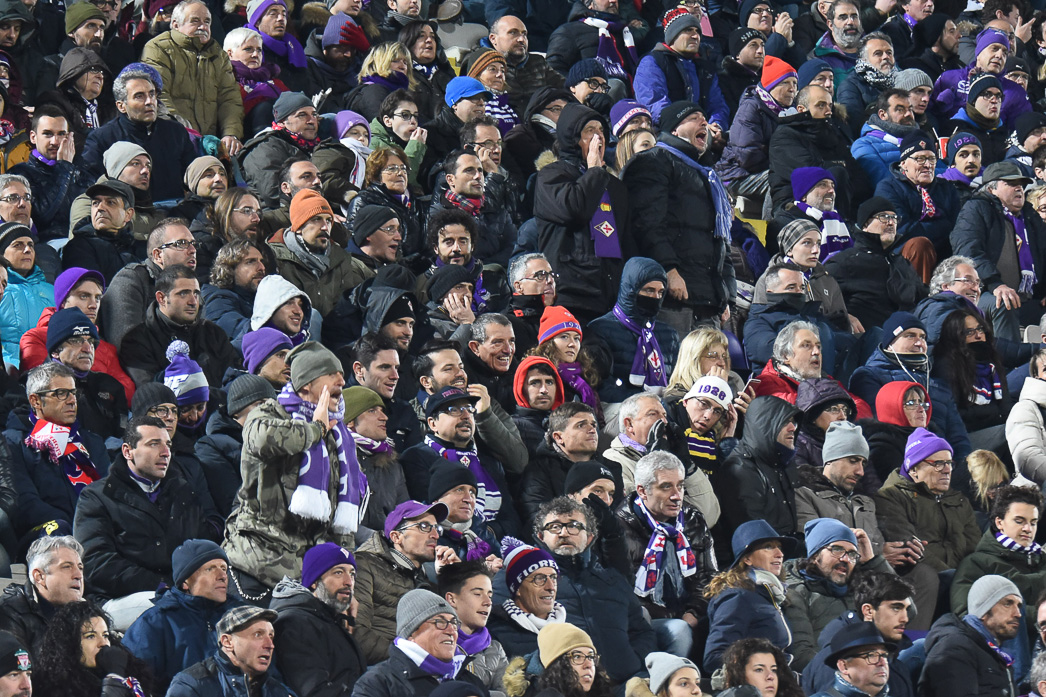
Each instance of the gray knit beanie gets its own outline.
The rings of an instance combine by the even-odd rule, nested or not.
[[[826,433],[822,454],[822,462],[827,463],[847,457],[858,456],[867,459],[869,458],[869,446],[863,435],[862,428],[854,423],[845,420],[831,423]]]
[[[1024,602],[1023,596],[1017,587],[1011,580],[999,575],[986,575],[979,578],[971,587],[968,593],[967,604],[969,614],[979,618],[987,614],[995,604],[1008,595],[1016,595]]]
[[[645,661],[650,677],[650,690],[655,694],[659,693],[664,686],[679,669],[689,667],[696,670],[700,680],[700,670],[692,661],[666,652],[653,652],[648,654]]]
[[[149,156],[148,152],[138,144],[125,141],[117,141],[107,148],[103,155],[103,162],[108,178],[118,179],[124,168],[136,157],[143,154]]]
[[[450,614],[457,618],[457,613],[445,599],[428,590],[422,589],[414,589],[402,596],[397,605],[396,616],[396,632],[398,637],[407,639],[426,621],[439,614]]]
[[[929,76],[923,71],[915,68],[911,68],[900,71],[896,76],[894,82],[894,87],[906,91],[910,91],[918,87],[933,87],[933,82]]]
[[[291,371],[291,384],[295,390],[300,390],[317,378],[337,372],[344,373],[342,363],[335,354],[318,342],[308,340],[288,353],[285,360]]]

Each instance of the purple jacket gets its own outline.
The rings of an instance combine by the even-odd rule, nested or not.
[[[930,107],[935,115],[944,120],[951,119],[965,105],[971,81],[970,73],[977,68],[964,67],[946,71],[936,80],[931,98]],[[1017,117],[1033,109],[1025,89],[1018,84],[1002,76],[998,76],[1004,95],[1001,117],[1007,129],[1014,128]]]

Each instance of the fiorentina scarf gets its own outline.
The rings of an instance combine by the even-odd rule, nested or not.
[[[659,577],[663,572],[663,558],[666,542],[671,536],[683,577],[689,577],[697,572],[696,558],[687,539],[682,531],[684,522],[682,509],[678,515],[675,526],[656,521],[645,506],[640,498],[636,497],[633,504],[635,512],[646,519],[647,524],[652,528],[653,532],[649,540],[641,563],[637,571],[634,590],[639,597],[647,597],[653,594]]]
[[[1000,646],[992,633],[988,631],[980,618],[972,614],[967,614],[962,619],[963,622],[976,630],[981,637],[985,640],[992,651],[997,654],[1006,666],[1011,667],[1015,659]]]
[[[33,148],[30,154],[33,158],[37,160],[50,167],[56,166],[57,160],[53,160],[48,158],[41,153],[35,148]]]
[[[482,271],[475,273],[475,269],[477,263],[476,259],[472,259],[465,266],[466,270],[474,275],[474,293],[473,291],[474,310],[479,314],[485,312],[491,297],[490,292],[484,287]],[[433,265],[438,268],[445,266],[445,263],[437,257]]]
[[[340,486],[337,496],[337,506],[334,511],[333,530],[340,534],[355,533],[366,509],[369,493],[367,479],[360,469],[355,452],[355,442],[343,422],[345,406],[343,399],[339,399],[338,407],[329,414],[335,422],[331,430],[337,450]],[[290,512],[309,520],[327,521],[331,519],[331,504],[328,489],[330,478],[331,464],[324,437],[303,452],[299,470],[297,487],[292,495],[289,507]],[[301,399],[289,382],[278,395],[278,401],[294,420],[310,422],[316,406]]]
[[[615,214],[613,210],[609,189],[606,189],[603,194],[590,221],[590,236],[593,242],[595,254],[600,258],[608,258],[621,259],[622,255]]]
[[[480,653],[490,646],[491,642],[491,637],[488,629],[484,626],[482,629],[472,634],[467,634],[463,631],[459,631],[458,638],[458,646],[464,651],[467,656],[472,656]]]
[[[1002,399],[1001,379],[994,364],[978,362],[976,366],[975,377],[973,385],[974,402],[979,405],[986,405]]]
[[[509,97],[507,93],[499,93],[494,95],[493,99],[488,101],[485,106],[485,114],[495,119],[500,133],[504,137],[515,126],[522,122],[509,103]]]
[[[780,116],[786,109],[786,107],[777,102],[769,92],[758,83],[754,86],[754,91],[756,95],[765,106],[776,116]]]
[[[562,362],[557,365],[557,370],[565,384],[575,391],[584,403],[593,408],[602,419],[602,410],[600,402],[595,392],[583,376],[583,368],[579,362],[568,363]]]
[[[477,477],[478,489],[476,507],[476,512],[483,516],[484,520],[488,522],[496,519],[502,504],[502,494],[497,484],[481,464],[478,454],[475,449],[461,450],[452,447],[444,446],[429,435],[425,435],[425,443],[441,457],[452,462],[457,462],[467,467]]]
[[[314,148],[319,144],[321,139],[318,137],[311,139],[307,139],[300,135],[292,132],[287,129],[283,123],[272,121],[272,129],[275,131],[282,131],[286,135],[300,148],[311,153]]]
[[[1027,547],[1021,545],[1011,538],[1001,532],[997,531],[995,535],[996,540],[1005,548],[1014,551],[1022,553],[1027,555],[1029,564],[1033,562],[1035,558],[1043,553],[1043,548],[1037,543],[1033,542]]]
[[[62,468],[77,495],[89,484],[101,478],[91,460],[87,449],[79,440],[77,422],[68,427],[37,418],[34,413],[29,415],[33,428],[24,441],[27,446],[37,451],[46,452],[49,460]]]
[[[848,229],[838,212],[834,211],[822,211],[800,201],[794,201],[796,207],[803,211],[810,218],[819,222],[821,227],[821,245],[819,259],[822,263],[835,254],[853,246],[853,242]]]
[[[625,68],[625,62],[611,31],[620,31],[627,51],[631,60],[632,67],[638,65],[639,59],[632,34],[628,25],[622,22],[612,22],[592,17],[587,17],[580,21],[589,26],[597,28],[599,37],[596,58],[604,67],[610,77],[617,77],[631,82],[631,78]]]
[[[447,537],[457,543],[464,543],[466,546],[466,561],[483,560],[492,553],[490,545],[469,529],[464,531],[457,530],[452,527],[445,527],[444,533]],[[468,651],[470,654],[475,652]]]
[[[872,137],[877,138],[896,146],[899,146],[902,139],[879,129],[873,129],[864,134]]]
[[[653,321],[641,325],[626,314],[619,304],[615,304],[612,311],[616,319],[630,331],[638,336],[638,341],[632,365],[630,370],[629,381],[634,386],[666,387],[667,383],[662,354],[653,330]]]
[[[1013,225],[1016,238],[1016,245],[1018,253],[1018,260],[1021,271],[1021,281],[1017,292],[1027,295],[1032,295],[1033,287],[1037,281],[1037,276],[1024,220],[1008,211],[1004,211],[1005,216]]]
[[[417,644],[407,639],[397,636],[394,640],[394,645],[399,649],[421,669],[441,682],[454,679],[468,657],[463,653],[456,653],[450,661],[441,661],[427,652]]]
[[[714,236],[731,244],[731,234],[730,230],[733,219],[733,207],[725,188],[722,184],[717,173],[712,169],[703,166],[680,150],[659,140],[654,146],[667,150],[706,176],[712,195],[716,218]]]
[[[915,185],[920,195],[922,203],[922,210],[920,220],[931,219],[936,218],[936,207],[927,189],[923,186]]]

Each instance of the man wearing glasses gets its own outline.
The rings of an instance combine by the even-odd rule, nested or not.
[[[411,499],[397,506],[386,518],[383,533],[376,532],[358,548],[356,555],[357,566],[356,593],[358,603],[356,626],[368,629],[355,635],[370,666],[390,658],[390,644],[402,628],[401,617],[397,607],[403,598],[416,589],[430,587],[427,566],[432,562],[437,573],[444,565],[461,561],[451,548],[436,544],[443,529],[440,524],[448,517],[448,507],[440,502],[428,504]],[[449,610],[456,623],[457,616]]]
[[[827,666],[836,668],[834,684],[828,689],[817,693],[812,697],[829,697],[840,694],[874,697],[894,693],[886,688],[890,675],[890,659],[897,645],[886,641],[873,624],[868,622],[859,622],[842,628],[831,639],[831,654],[824,659]]]
[[[644,670],[644,659],[657,645],[655,634],[630,583],[619,573],[613,573],[595,559],[596,555],[586,552],[597,537],[597,523],[594,515],[586,505],[564,495],[542,504],[535,517],[533,531],[540,548],[549,551],[559,570],[557,582],[558,596],[566,611],[566,621],[586,631],[592,638],[610,678],[620,684]]]
[[[299,92],[283,92],[273,105],[273,120],[275,128],[266,130],[246,143],[237,157],[251,192],[256,195],[265,209],[276,209],[280,207],[281,184],[280,179],[281,169],[289,158],[299,155],[310,155],[319,143],[318,133],[319,123],[315,108],[309,98]]]

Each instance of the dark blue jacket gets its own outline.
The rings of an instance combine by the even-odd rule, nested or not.
[[[617,298],[617,303],[626,315],[642,326],[648,322],[653,322],[655,338],[660,348],[664,363],[663,368],[666,378],[671,375],[674,362],[679,350],[680,342],[677,331],[668,324],[656,322],[656,317],[644,316],[636,306],[636,298],[641,287],[652,281],[662,281],[667,289],[667,275],[659,263],[646,257],[633,257],[625,265]],[[606,343],[613,357],[613,366],[610,379],[600,384],[600,393],[603,400],[612,403],[621,402],[629,396],[642,391],[642,387],[633,385],[628,381],[637,348],[638,336],[622,324],[611,311],[591,322],[588,329]]]
[[[673,102],[682,100],[691,101],[701,105],[709,121],[719,124],[724,130],[729,129],[731,112],[720,89],[714,67],[700,59],[692,61],[662,44],[658,44],[651,53],[640,60],[633,83],[637,101],[649,107],[655,121],[659,121],[661,110]]]
[[[255,293],[244,293],[244,289],[236,287],[225,289],[209,284],[204,284],[201,289],[203,301],[202,316],[216,324],[228,334],[230,341],[235,341],[251,330],[251,319],[253,312]],[[309,321],[308,312],[304,320]]]
[[[55,520],[64,520],[71,526],[78,501],[78,494],[60,466],[53,464],[46,455],[25,445],[25,439],[31,430],[28,416],[12,413],[9,417],[4,436],[10,448],[12,458],[11,467],[18,503],[17,513],[13,520],[16,534],[22,536],[36,526]],[[108,472],[110,461],[103,438],[82,428],[79,434],[100,477],[104,477]]]
[[[755,92],[756,86],[744,90],[736,113],[730,126],[728,143],[723,152],[722,158],[716,168],[725,182],[733,182],[769,169],[769,145],[771,138],[779,123],[778,116],[766,106]]]
[[[863,79],[856,70],[846,77],[841,84],[836,87],[836,102],[846,107],[848,117],[851,123],[859,123],[864,121],[867,117],[866,111],[868,106],[877,100],[882,90],[871,85]]]
[[[438,680],[418,667],[413,660],[396,647],[391,645],[388,659],[370,668],[356,683],[352,693],[353,697],[426,697],[441,684]],[[469,683],[472,689],[478,694],[487,697],[488,691],[477,676],[463,668],[456,676],[456,680]],[[169,692],[167,697],[182,697]]]
[[[194,453],[206,479],[207,488],[211,495],[218,513],[224,518],[230,514],[242,481],[240,471],[240,461],[243,439],[241,425],[225,413],[223,408],[211,414],[206,425],[206,434],[197,440],[194,447]]]
[[[122,644],[137,657],[148,664],[157,680],[166,685],[178,673],[203,660],[218,650],[217,623],[227,610],[244,604],[241,599],[230,597],[223,603],[191,595],[183,590],[172,588],[166,592],[129,627]]]
[[[898,239],[903,243],[915,237],[922,236],[927,238],[934,244],[939,260],[950,256],[951,248],[949,236],[955,224],[960,207],[959,196],[956,189],[949,181],[936,177],[927,189],[935,207],[935,218],[922,220],[923,203],[919,191],[900,171],[896,163],[890,167],[891,176],[880,179],[874,195],[883,197],[891,202],[899,218],[898,225]]]
[[[42,240],[67,237],[69,228],[69,211],[74,199],[85,191],[96,179],[91,178],[81,169],[72,163],[59,160],[52,166],[46,164],[31,155],[28,160],[11,168],[10,174],[23,176],[30,182],[32,198],[32,219],[36,226]]]
[[[825,664],[825,660],[831,652],[830,645],[831,640],[838,631],[848,625],[863,621],[855,611],[848,611],[829,623],[821,633],[818,639],[820,650],[802,672],[801,684],[805,693],[809,695],[828,689],[835,681],[835,670]],[[908,667],[894,654],[889,661],[889,680],[888,684],[890,697],[915,697],[915,692]],[[912,641],[903,636],[897,649],[903,650],[911,646]]]
[[[766,639],[783,651],[791,642],[791,636],[781,611],[777,608],[764,585],[753,590],[740,588],[728,588],[712,598],[707,606],[710,630],[705,647],[703,667],[707,671],[716,671],[722,664],[722,657],[727,648],[739,639],[751,637]]]
[[[927,333],[928,351],[932,354],[934,346],[941,333],[943,322],[952,312],[966,308],[978,309],[966,298],[950,291],[943,291],[919,301],[912,313],[922,321]],[[996,348],[1007,367],[1025,367],[1024,377],[1028,375],[1027,364],[1035,350],[1035,345],[996,337]],[[1014,394],[1018,394],[1023,383],[1023,376],[1016,390],[1010,389]]]
[[[167,692],[167,697],[294,697],[288,688],[270,673],[266,675],[260,691],[255,693],[249,692],[246,678],[243,672],[233,665],[219,648],[213,655],[177,674],[174,678]]]
[[[789,323],[801,320],[811,322],[818,325],[822,352],[822,373],[837,374],[836,361],[837,348],[840,354],[853,344],[853,336],[842,332],[835,332],[824,320],[824,316],[820,313],[820,301],[807,301],[800,312],[785,303],[765,304],[753,304],[744,326],[744,342],[745,352],[753,368],[753,373],[760,371],[772,357],[773,345],[779,332]]]
[[[885,354],[878,346],[864,366],[857,368],[852,375],[849,384],[849,391],[873,406],[880,388],[888,382],[899,381],[914,381],[928,387],[929,396],[933,405],[933,421],[942,429],[944,437],[953,448],[957,459],[964,459],[972,450],[966,428],[954,403],[950,388],[925,373],[909,373]]]

